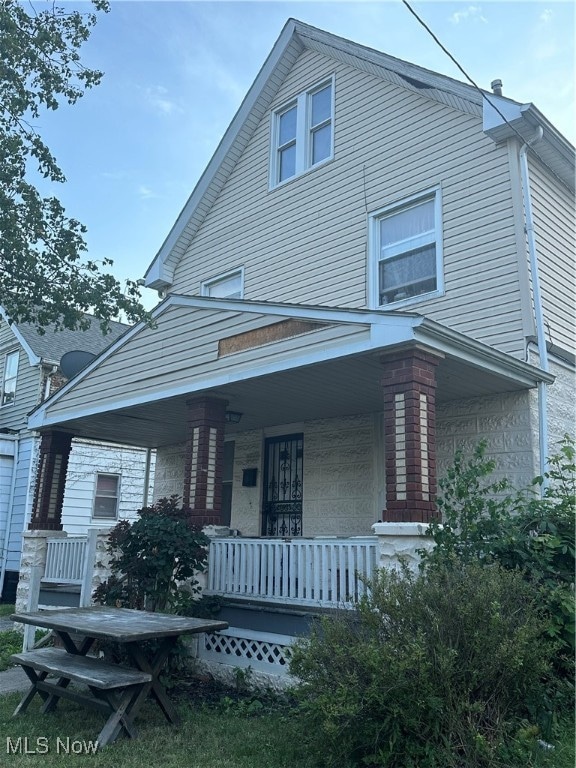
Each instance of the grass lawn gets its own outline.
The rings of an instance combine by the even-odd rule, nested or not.
[[[157,706],[148,702],[138,717],[139,739],[131,740],[120,737],[117,742],[96,754],[72,753],[73,748],[80,750],[82,741],[93,740],[104,722],[103,718],[67,701],[60,702],[58,710],[46,716],[39,715],[40,703],[33,702],[25,714],[12,720],[12,713],[21,697],[18,693],[0,697],[0,765],[20,766],[63,766],[93,766],[97,768],[141,768],[145,766],[168,768],[285,768],[313,768],[304,752],[294,719],[282,714],[267,714],[255,717],[200,706],[194,707],[181,702],[178,708],[183,721],[178,728],[167,725]],[[40,749],[46,753],[22,754],[25,737],[29,752]],[[65,753],[68,736],[70,753]],[[17,739],[22,736],[19,748]]]
[[[40,700],[32,703],[25,714],[13,719],[12,714],[21,697],[20,693],[0,696],[0,766],[8,765],[15,768],[32,766],[53,767],[92,766],[96,768],[141,768],[145,766],[169,768],[314,768],[315,764],[306,754],[301,734],[301,727],[290,710],[281,709],[276,714],[266,705],[261,715],[250,714],[252,705],[225,697],[219,703],[194,705],[192,700],[180,697],[178,707],[183,722],[177,727],[168,726],[156,705],[147,703],[138,717],[139,739],[131,740],[120,737],[116,743],[95,754],[85,751],[82,742],[93,740],[103,724],[103,717],[67,701],[61,701],[57,711],[46,716],[40,715]],[[574,730],[567,725],[562,740],[553,751],[538,753],[532,763],[517,768],[574,768]]]
[[[2,603],[0,606],[0,618],[4,617],[8,617],[15,612],[15,604],[6,604]]]

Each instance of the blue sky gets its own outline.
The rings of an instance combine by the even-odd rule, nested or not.
[[[292,17],[392,55],[461,80],[463,76],[399,0],[372,2],[227,2],[111,0],[111,13],[102,15],[82,53],[83,63],[106,72],[101,85],[87,93],[79,103],[42,116],[38,127],[66,174],[67,183],[49,188],[63,201],[68,213],[88,226],[87,240],[91,259],[113,258],[115,275],[122,280],[142,277],[186,201],[287,19]],[[413,0],[412,5],[475,81],[488,90],[493,79],[502,78],[505,95],[522,102],[533,102],[573,144],[576,132],[574,105],[574,5],[571,1],[445,2]],[[156,292],[145,290],[145,303],[150,307],[157,303]],[[88,4],[67,3],[70,7],[88,9]]]

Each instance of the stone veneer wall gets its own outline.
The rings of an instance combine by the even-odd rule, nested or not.
[[[304,434],[304,535],[371,535],[371,525],[379,519],[384,497],[383,488],[376,488],[376,462],[381,461],[382,479],[384,471],[383,455],[379,459],[374,456],[374,446],[381,444],[378,427],[382,417],[369,414],[332,419],[309,421],[295,429],[293,425],[286,425],[286,434],[301,430]],[[239,530],[243,536],[260,536],[261,489],[263,468],[263,447],[266,433],[260,429],[234,435],[235,447],[233,485],[233,511],[231,527]],[[184,444],[158,449],[153,499],[182,492],[184,472]],[[257,487],[242,487],[242,471],[246,468],[258,468],[258,480]],[[283,434],[276,429],[274,434]]]
[[[538,396],[537,389],[437,404],[437,445],[438,477],[442,478],[451,463],[454,452],[459,447],[470,453],[482,438],[486,440],[488,454],[497,461],[496,477],[507,477],[516,488],[526,487],[539,472],[539,445]],[[554,384],[548,387],[548,455],[556,454],[562,437],[567,433],[574,436],[576,432],[575,378],[573,369],[550,358],[550,371],[556,378]],[[537,355],[532,355],[530,361],[534,365],[538,365]]]
[[[471,454],[481,439],[486,441],[488,455],[496,460],[495,478],[507,477],[517,488],[525,487],[531,482],[537,471],[533,426],[530,409],[531,391],[523,391],[437,404],[437,445],[438,479],[442,478],[451,464],[456,450],[460,448]]]
[[[566,433],[576,438],[576,380],[574,368],[550,357],[549,362],[550,373],[556,377],[554,383],[547,388],[548,431],[548,457],[558,452],[559,446]],[[530,408],[537,469],[539,465],[539,443],[538,398],[537,390],[531,390],[530,395]],[[529,362],[537,366],[539,362],[537,353],[531,351]]]
[[[37,602],[31,605],[31,601],[37,600],[41,577],[44,573],[47,554],[47,538],[66,538],[66,532],[60,531],[36,531],[26,531],[23,535],[22,552],[18,585],[16,595],[16,612],[23,613],[37,608]],[[35,588],[35,594],[31,595],[32,584]]]
[[[185,453],[186,447],[185,443],[181,443],[161,448],[157,450],[153,492],[151,502],[152,503],[163,497],[169,497],[174,494],[182,497],[184,485],[184,471]]]
[[[239,530],[243,536],[260,536],[260,514],[263,465],[263,435],[262,430],[253,430],[235,435],[233,480],[231,528]],[[257,468],[257,483],[255,487],[242,487],[242,472],[243,468]],[[304,461],[306,461],[306,441],[304,447]]]
[[[371,525],[381,516],[381,509],[378,505],[375,458],[375,447],[377,443],[377,417],[370,414],[333,419],[319,420],[306,423],[304,430],[304,464],[306,472],[304,490],[304,536],[329,535],[372,535]],[[382,453],[380,474],[384,486],[384,459]]]

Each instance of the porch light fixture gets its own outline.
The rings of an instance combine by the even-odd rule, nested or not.
[[[236,424],[240,422],[243,414],[241,412],[229,411],[225,411],[225,422],[232,423]]]

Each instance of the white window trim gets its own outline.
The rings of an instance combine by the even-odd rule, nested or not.
[[[282,186],[320,167],[334,159],[334,143],[335,83],[335,75],[333,74],[318,83],[302,92],[271,113],[269,189],[272,190]],[[332,128],[330,154],[325,158],[312,165],[311,160],[311,97],[317,92],[328,86],[331,85],[331,102],[330,123]],[[295,106],[297,107],[295,174],[281,181],[277,181],[279,169],[279,147],[278,138],[280,116]]]
[[[2,373],[2,377],[0,381],[0,408],[6,408],[14,405],[16,400],[17,383],[18,379],[18,373],[20,366],[20,358],[18,349],[13,349],[7,351],[4,355]],[[7,379],[6,377],[8,362],[8,358],[12,355],[16,355],[16,375],[14,378],[15,384],[14,393],[14,397],[9,403],[3,403],[5,387]]]
[[[444,295],[443,254],[442,189],[438,185],[390,204],[369,214],[368,220],[369,242],[367,271],[368,277],[368,289],[369,309],[394,309],[423,302]],[[383,305],[379,304],[379,223],[381,218],[387,215],[403,209],[412,204],[434,198],[434,222],[436,238],[436,288],[432,291],[396,301]]]
[[[200,291],[200,295],[210,297],[210,288],[217,283],[239,276],[241,284],[239,299],[244,299],[244,266],[211,277],[201,282]]]
[[[92,507],[92,520],[119,520],[121,494],[121,489],[122,475],[116,472],[96,471],[94,479],[94,487]],[[114,517],[103,516],[95,514],[96,501],[97,497],[98,481],[98,476],[112,476],[117,478],[116,499],[116,512]]]

